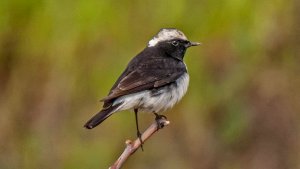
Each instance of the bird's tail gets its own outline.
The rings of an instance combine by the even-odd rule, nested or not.
[[[119,105],[115,105],[117,106],[112,106],[106,109],[104,109],[99,112],[95,115],[88,121],[86,123],[84,126],[85,128],[90,129],[91,129],[95,127],[101,123],[115,112]]]

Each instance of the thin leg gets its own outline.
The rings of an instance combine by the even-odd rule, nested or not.
[[[166,119],[167,119],[167,117],[163,115],[161,115],[157,113],[153,112],[155,116],[155,118],[158,128],[156,129],[160,129],[164,127],[159,123],[159,120],[163,118]]]
[[[134,109],[135,114],[136,126],[137,132],[137,136],[139,139],[141,143],[141,148],[143,152],[143,142],[141,136],[142,136],[139,129],[138,120],[138,116],[137,112],[138,114],[138,109]]]

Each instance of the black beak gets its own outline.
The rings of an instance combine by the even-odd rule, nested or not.
[[[186,46],[186,47],[197,46],[202,44],[198,42],[197,42],[188,42]]]

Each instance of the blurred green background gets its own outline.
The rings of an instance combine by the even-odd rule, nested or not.
[[[152,137],[144,146],[145,152],[137,151],[127,162],[123,168],[146,169],[160,168],[177,169],[289,169],[300,168],[300,54],[300,0],[267,0],[257,1],[253,0],[199,1],[194,0],[138,1],[77,0],[73,1],[44,0],[1,0],[0,6],[0,169],[51,169],[55,168],[74,169],[85,169],[108,168],[118,157],[123,150],[125,140],[135,138],[134,114],[130,112],[118,113],[93,130],[85,130],[82,125],[102,107],[99,100],[105,96],[130,59],[143,49],[147,43],[162,27],[174,27],[183,31],[190,40],[202,42],[202,46],[189,49],[186,54],[185,60],[190,72],[190,84],[188,93],[180,103],[166,113],[171,124]],[[144,130],[153,120],[153,114],[141,114],[140,119],[141,126]]]

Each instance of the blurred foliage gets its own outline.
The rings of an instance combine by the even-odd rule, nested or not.
[[[0,169],[67,168],[82,168],[86,169],[107,168],[119,155],[123,149],[125,140],[135,138],[134,116],[132,112],[123,112],[113,116],[93,130],[85,130],[82,125],[102,107],[98,100],[106,95],[111,86],[131,58],[144,48],[153,35],[157,33],[160,28],[173,27],[180,29],[192,40],[203,42],[202,46],[189,49],[185,58],[190,74],[190,84],[189,91],[180,104],[166,113],[172,124],[154,136],[144,146],[145,152],[138,151],[126,164],[124,168],[165,168],[180,169],[184,168],[227,169],[273,169],[300,168],[300,129],[299,125],[300,99],[300,54],[300,2],[296,0],[252,1],[248,0],[204,1],[189,0],[143,1],[127,1],[77,0],[73,1],[41,0],[1,0],[0,5],[0,129]],[[139,117],[144,129],[155,118],[149,114],[143,114]]]

